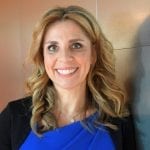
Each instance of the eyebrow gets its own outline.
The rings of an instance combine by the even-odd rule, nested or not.
[[[68,41],[71,43],[79,41],[85,41],[82,39],[72,39]]]
[[[44,43],[45,44],[57,44],[59,42],[55,41],[50,41],[50,40]]]
[[[68,43],[78,42],[76,41],[81,41],[81,42],[85,40],[81,39],[72,39],[68,41],[70,42]],[[44,43],[45,44],[58,44],[58,41],[50,41],[50,40]]]

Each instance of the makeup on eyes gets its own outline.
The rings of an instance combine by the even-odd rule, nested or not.
[[[68,44],[68,48],[72,50],[81,50],[83,48],[84,44],[84,40],[80,39],[73,39],[69,40]],[[59,41],[48,41],[44,43],[44,48],[45,48],[51,53],[57,52],[59,49]]]

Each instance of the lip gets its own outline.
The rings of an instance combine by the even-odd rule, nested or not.
[[[54,70],[60,75],[65,76],[69,76],[75,73],[78,69],[78,67],[68,67],[70,68],[66,67],[64,68],[58,68]]]

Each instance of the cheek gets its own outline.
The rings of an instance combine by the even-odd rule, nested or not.
[[[92,58],[91,53],[87,53],[87,54],[82,56],[81,61],[82,62],[86,64],[87,65],[92,64]]]
[[[83,56],[79,59],[80,63],[81,66],[85,73],[86,71],[86,74],[89,70],[92,63],[91,64],[92,60],[91,62],[91,56],[89,55],[85,55]]]
[[[44,57],[44,63],[45,69],[48,75],[51,70],[53,65],[52,63],[52,59],[47,57]]]

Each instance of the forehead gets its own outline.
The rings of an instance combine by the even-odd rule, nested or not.
[[[72,37],[76,38],[80,37],[89,39],[86,33],[81,27],[80,25],[75,22],[71,20],[60,20],[62,21],[58,21],[49,25],[47,28],[46,32],[45,33],[45,40],[46,38],[59,37]]]

